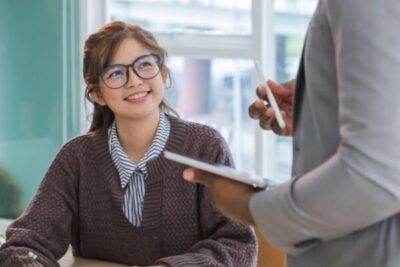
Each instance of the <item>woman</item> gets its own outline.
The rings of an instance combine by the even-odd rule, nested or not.
[[[158,45],[152,34],[136,26],[113,21],[88,38],[85,44],[83,72],[86,84],[86,97],[94,103],[93,119],[89,132],[66,143],[54,160],[29,208],[7,230],[7,242],[0,248],[0,266],[22,266],[37,263],[47,266],[55,266],[71,244],[75,256],[101,259],[131,265],[164,266],[253,266],[256,255],[256,239],[251,229],[240,223],[227,218],[213,208],[204,187],[187,183],[181,177],[184,166],[166,160],[162,155],[163,149],[200,158],[221,164],[232,165],[230,152],[222,137],[215,130],[203,125],[186,122],[168,114],[172,112],[163,99],[164,88],[169,79],[169,71],[165,64],[166,51]]]

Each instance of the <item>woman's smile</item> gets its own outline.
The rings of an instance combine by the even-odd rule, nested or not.
[[[131,103],[140,103],[145,101],[151,92],[152,91],[140,91],[142,92],[138,92],[131,94],[125,98],[123,99]]]

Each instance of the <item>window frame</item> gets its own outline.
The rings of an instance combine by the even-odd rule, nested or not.
[[[264,68],[264,73],[271,79],[275,79],[275,54],[274,1],[270,0],[264,1],[252,0],[251,17],[252,29],[252,33],[248,35],[220,35],[185,32],[173,33],[155,33],[156,37],[162,46],[166,48],[170,56],[198,58],[213,59],[218,58],[241,59],[253,60],[256,57]],[[255,126],[254,137],[254,150],[255,167],[254,172],[265,177],[270,177],[274,174],[276,137],[273,133],[261,130],[256,120],[254,122]],[[110,4],[110,0],[81,0],[81,37],[82,35],[81,47],[83,47],[83,41],[87,38],[90,33],[94,32],[107,22],[107,11]],[[82,101],[82,107],[81,126],[84,130],[88,128],[87,116],[85,112],[89,110],[87,103]],[[256,74],[253,72],[253,84],[257,86]],[[254,91],[254,99],[256,99],[255,90]]]

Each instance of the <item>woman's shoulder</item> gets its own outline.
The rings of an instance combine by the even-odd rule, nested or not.
[[[93,138],[93,133],[86,133],[84,134],[80,134],[82,135],[75,136],[65,142],[63,146],[64,147],[72,148],[73,147],[79,147],[83,145],[89,141],[89,140]]]
[[[66,150],[77,152],[81,152],[85,151],[91,146],[95,145],[95,143],[100,142],[104,142],[104,140],[106,140],[107,135],[106,133],[98,132],[89,132],[74,137],[65,142],[61,149],[61,151]]]
[[[172,128],[177,127],[183,127],[187,130],[187,134],[194,135],[198,135],[212,137],[222,137],[218,130],[211,126],[202,123],[189,121],[173,116],[169,116],[171,122],[171,126]]]
[[[180,146],[179,152],[186,155],[190,156],[194,156],[210,162],[215,162],[220,164],[231,165],[233,161],[232,159],[230,150],[227,142],[219,131],[213,127],[201,123],[195,122],[191,122],[176,118],[171,118],[171,128],[178,127],[183,127],[178,125],[183,125],[186,129],[185,136],[185,140]]]

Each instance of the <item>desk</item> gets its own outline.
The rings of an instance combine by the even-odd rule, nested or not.
[[[264,237],[258,228],[255,229],[259,245],[258,258],[258,267],[285,267],[286,265],[286,257],[284,253],[284,252],[277,248],[272,246]]]
[[[125,267],[128,265],[124,265],[105,261],[91,259],[87,259],[78,257],[74,257],[72,254],[71,249],[70,247],[67,252],[59,261],[60,266],[63,267]]]
[[[104,261],[89,259],[87,259],[76,257],[72,259],[72,263],[67,265],[63,264],[60,262],[61,267],[127,267],[127,265],[123,265],[115,263]]]

